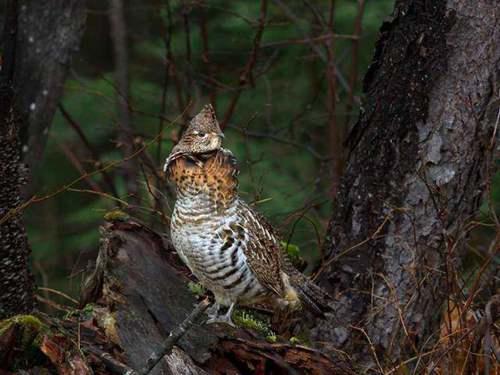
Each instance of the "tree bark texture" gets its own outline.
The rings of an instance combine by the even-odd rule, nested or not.
[[[14,101],[13,76],[15,67],[16,49],[17,18],[16,1],[9,1],[7,8],[4,27],[3,56],[2,68],[0,72],[0,289],[0,319],[16,314],[29,312],[33,307],[33,278],[29,268],[28,260],[31,251],[27,239],[20,211],[16,210],[21,203],[20,189],[25,180],[25,171],[21,170],[19,131],[21,120]]]
[[[451,292],[448,283],[451,270],[460,254],[464,225],[476,214],[488,177],[494,146],[493,130],[498,109],[500,49],[500,9],[496,0],[453,0],[443,1],[399,0],[396,5],[392,20],[383,24],[373,61],[364,80],[365,103],[359,119],[348,138],[349,157],[325,243],[329,259],[318,281],[334,295],[335,318],[317,322],[315,338],[351,353],[354,359],[371,368],[415,356],[432,345],[439,336],[438,329],[443,303]]]
[[[24,0],[18,2],[18,25],[14,87],[16,95],[16,102],[23,120],[23,126],[21,132],[21,138],[23,154],[22,160],[32,169],[41,161],[48,135],[50,126],[63,91],[63,85],[69,69],[72,57],[78,49],[86,21],[85,0],[52,0],[49,6],[46,2],[35,0]]]

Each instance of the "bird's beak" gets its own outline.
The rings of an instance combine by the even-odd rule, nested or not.
[[[225,137],[225,135],[221,132],[222,133],[218,133],[217,136],[218,136],[222,139],[226,138]]]

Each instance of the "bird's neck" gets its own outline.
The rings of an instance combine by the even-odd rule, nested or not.
[[[205,212],[222,213],[233,208],[238,199],[237,189],[238,183],[233,165],[222,153],[216,155],[205,161],[199,164],[183,157],[175,160],[169,168],[169,179],[175,183],[177,196],[176,206],[182,206],[182,207]]]

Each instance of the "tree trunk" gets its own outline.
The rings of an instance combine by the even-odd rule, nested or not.
[[[23,124],[21,131],[22,159],[31,169],[35,168],[42,159],[50,127],[58,104],[63,92],[63,85],[69,69],[72,57],[78,49],[86,21],[85,0],[52,0],[49,7],[46,2],[35,0],[23,0],[18,3],[18,26],[16,50],[16,63],[14,81],[14,87],[16,95],[16,102],[22,116]],[[28,189],[33,188],[28,184]]]
[[[476,213],[489,175],[495,139],[493,129],[498,108],[500,9],[496,0],[456,0],[442,1],[401,0],[396,2],[393,19],[383,24],[373,61],[364,80],[365,102],[359,119],[348,138],[349,159],[325,242],[329,258],[319,278],[320,283],[335,296],[335,318],[317,322],[315,337],[351,354],[355,360],[372,369],[413,357],[430,348],[439,336],[438,332],[443,303],[452,291],[450,286],[456,261],[460,255],[465,234],[464,227]]]
[[[85,18],[84,9],[84,0],[60,1],[48,8],[42,1],[26,1],[18,2],[14,0],[7,2],[4,24],[2,66],[0,78],[0,286],[3,290],[0,294],[0,319],[9,316],[30,311],[33,306],[33,279],[29,266],[30,249],[22,221],[21,190],[29,176],[27,169],[20,162],[24,152],[24,161],[30,164],[40,160],[47,136],[49,127],[62,91],[62,87],[69,63],[71,54],[77,47],[81,36]]]
[[[7,7],[4,27],[3,54],[2,68],[0,72],[0,289],[0,319],[16,314],[29,312],[33,307],[33,278],[29,268],[28,260],[30,249],[22,221],[21,212],[17,210],[21,202],[20,189],[24,179],[20,163],[20,147],[19,136],[20,118],[14,104],[13,76],[15,68],[17,19],[16,1],[10,1]]]

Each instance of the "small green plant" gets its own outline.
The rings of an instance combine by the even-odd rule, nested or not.
[[[289,259],[295,267],[296,267],[300,270],[304,268],[305,268],[306,265],[304,260],[301,256],[300,248],[297,245],[293,244],[282,241],[280,243],[283,249],[288,256]]]
[[[190,281],[188,284],[188,287],[191,292],[197,296],[201,296],[205,294],[205,288],[199,283],[194,282]]]
[[[246,310],[241,310],[237,309],[233,315],[233,319],[236,324],[241,327],[253,330],[265,337],[268,341],[273,343],[277,341],[277,336],[275,332],[270,328],[269,322],[262,318],[258,317],[253,313]]]

